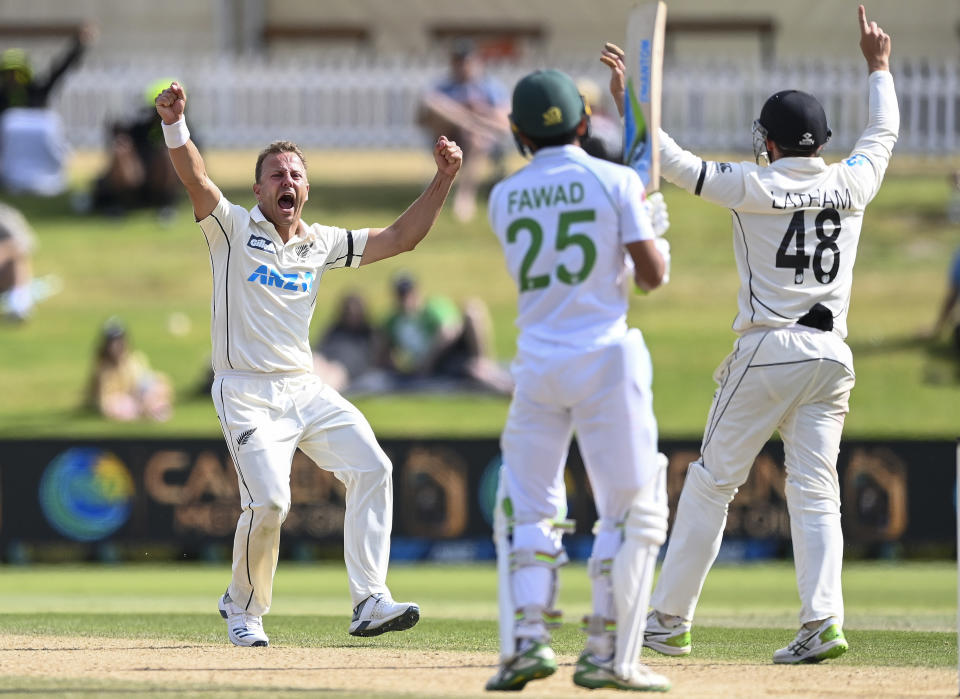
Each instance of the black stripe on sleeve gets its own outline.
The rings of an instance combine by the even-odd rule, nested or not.
[[[701,192],[704,182],[707,169],[707,162],[702,160],[701,170],[695,190],[695,195],[699,196]]]
[[[347,236],[347,259],[345,265],[347,268],[352,266],[354,243],[352,232],[350,229],[346,230]]]

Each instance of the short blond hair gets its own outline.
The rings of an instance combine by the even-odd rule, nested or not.
[[[259,153],[256,163],[255,170],[255,182],[259,183],[262,172],[262,166],[264,161],[269,155],[288,152],[296,154],[300,159],[306,171],[307,164],[306,160],[299,146],[291,141],[279,140],[270,144]]]

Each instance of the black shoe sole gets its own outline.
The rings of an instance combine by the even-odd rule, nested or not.
[[[349,631],[350,635],[361,637],[372,637],[380,635],[386,632],[397,631],[403,631],[411,628],[418,623],[420,616],[419,608],[415,607],[409,607],[404,613],[374,628],[363,626],[359,627],[355,630]]]

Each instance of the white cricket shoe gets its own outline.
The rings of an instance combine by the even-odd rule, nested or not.
[[[663,654],[673,656],[680,656],[689,655],[692,649],[691,636],[691,623],[679,617],[667,617],[652,609],[647,618],[643,646]]]
[[[420,609],[417,604],[410,602],[396,603],[389,596],[379,593],[374,593],[354,607],[352,621],[349,628],[350,635],[365,637],[376,636],[389,631],[402,631],[411,628],[419,621]]]
[[[648,691],[667,692],[671,687],[671,683],[667,678],[653,671],[642,663],[634,663],[628,677],[621,676],[614,672],[612,658],[603,660],[585,650],[579,657],[573,677],[574,684],[590,689],[616,689],[630,691]]]
[[[849,647],[837,618],[831,617],[826,619],[815,628],[811,629],[802,625],[795,638],[787,647],[779,649],[773,653],[773,662],[780,664],[816,663],[826,659],[836,658],[843,654]]]
[[[263,629],[262,622],[262,617],[246,613],[243,609],[234,603],[227,592],[218,599],[218,608],[221,616],[226,620],[229,640],[236,646],[251,647],[265,647],[269,645],[269,640]]]

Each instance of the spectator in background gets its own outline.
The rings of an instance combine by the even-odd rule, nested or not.
[[[384,325],[384,350],[380,362],[393,371],[407,387],[416,386],[416,380],[429,379],[443,379],[466,382],[473,386],[505,395],[512,393],[513,384],[508,372],[495,363],[490,357],[491,322],[487,308],[480,299],[472,299],[465,304],[463,312],[448,298],[442,296],[422,297],[412,277],[401,275],[394,280],[395,308]]]
[[[59,291],[61,284],[59,278],[51,275],[38,279],[33,278],[32,267],[32,253],[35,243],[35,239],[28,223],[19,211],[8,205],[0,203],[0,313],[10,320],[24,322],[32,312],[35,303]]]
[[[385,372],[377,366],[376,361],[382,342],[380,334],[371,322],[366,303],[358,293],[347,293],[341,300],[333,322],[313,345],[315,372],[329,385],[340,392],[381,392],[390,389],[390,381]]]
[[[111,124],[108,139],[109,158],[106,171],[96,180],[90,204],[94,211],[114,215],[120,215],[137,208],[156,208],[161,218],[168,219],[173,212],[173,206],[181,195],[182,189],[168,155],[160,124],[156,117],[154,99],[174,80],[167,78],[151,83],[144,92],[145,103],[130,120]]]
[[[484,74],[483,60],[472,41],[462,38],[454,42],[450,57],[450,75],[422,96],[418,116],[419,124],[429,130],[434,138],[442,133],[452,137],[464,150],[464,163],[453,201],[453,213],[462,223],[471,220],[475,213],[480,170],[486,157],[494,158],[498,166],[503,157],[502,142],[510,135],[506,91],[500,83]]]
[[[48,73],[42,80],[35,77],[27,53],[18,47],[5,50],[0,58],[0,113],[11,107],[46,108],[48,104],[50,93],[69,68],[76,64],[89,46],[95,41],[98,33],[95,24],[85,24],[79,28],[73,39],[72,45],[59,59],[55,60]]]
[[[42,79],[35,78],[27,54],[20,48],[9,48],[0,55],[0,178],[7,189],[18,192],[22,191],[43,195],[56,195],[66,188],[65,163],[69,150],[59,116],[47,107],[53,89],[69,68],[75,65],[97,33],[94,26],[88,24],[79,29],[69,50],[54,62],[47,75]]]
[[[34,244],[34,237],[28,224],[19,211],[5,204],[0,204],[0,293],[3,299],[3,311],[8,319],[20,322],[25,321],[32,311],[33,299],[30,288],[32,277],[31,255]]]
[[[151,369],[145,355],[130,350],[125,328],[117,319],[112,318],[104,325],[94,360],[94,364],[87,395],[87,405],[111,420],[126,421],[142,418],[158,421],[166,421],[172,416],[172,391],[170,383],[166,376]]]
[[[928,334],[930,340],[938,340],[942,335],[945,328],[950,327],[954,347],[960,354],[960,321],[957,316],[958,304],[960,300],[960,247],[955,252],[950,266],[947,287],[938,315],[933,327]]]
[[[960,354],[960,317],[958,317],[958,306],[960,306],[960,246],[955,251],[948,273],[947,287],[934,324],[932,328],[920,333],[926,340],[938,341],[946,328],[950,327],[954,347]],[[947,207],[947,218],[951,223],[960,224],[960,170],[952,173],[950,179],[953,193]]]
[[[588,78],[582,78],[575,83],[584,101],[587,113],[590,117],[588,133],[581,141],[580,145],[589,155],[609,161],[622,164],[622,132],[623,128],[619,117],[611,114],[604,108],[602,92],[597,83]]]

